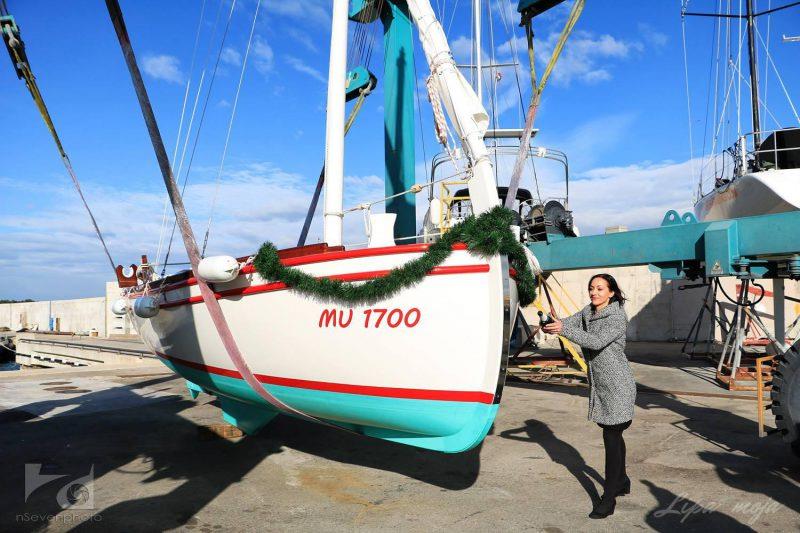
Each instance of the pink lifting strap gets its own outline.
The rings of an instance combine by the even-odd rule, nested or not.
[[[220,338],[230,359],[243,378],[258,395],[277,409],[314,422],[332,425],[289,406],[268,392],[257,379],[250,369],[239,349],[213,290],[209,286],[198,274],[197,268],[200,260],[200,253],[183,204],[181,195],[172,173],[166,151],[130,41],[119,4],[117,0],[106,0],[106,4],[127,64],[151,140],[176,218],[191,265],[192,271],[201,293],[203,300]]]

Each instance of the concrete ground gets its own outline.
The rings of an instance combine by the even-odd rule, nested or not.
[[[445,455],[361,437],[281,416],[259,436],[233,439],[210,436],[198,429],[222,421],[213,397],[203,395],[192,401],[180,380],[161,366],[112,367],[101,370],[35,370],[0,374],[0,530],[57,530],[86,529],[136,531],[178,529],[207,533],[226,530],[313,531],[355,530],[564,531],[648,530],[667,531],[797,531],[800,526],[800,462],[776,436],[757,439],[753,393],[737,393],[735,399],[713,384],[706,364],[679,356],[679,344],[634,344],[629,349],[640,387],[634,424],[625,432],[632,494],[619,499],[615,515],[599,522],[586,518],[602,481],[603,449],[600,429],[586,421],[586,388],[508,383],[494,428],[481,447],[460,455]],[[62,509],[59,502],[78,501],[88,509]],[[84,490],[73,484],[91,476],[95,481]]]

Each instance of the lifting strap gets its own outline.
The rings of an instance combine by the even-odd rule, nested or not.
[[[3,38],[19,79],[23,79],[55,143],[61,159],[90,218],[96,234],[102,245],[112,269],[116,271],[116,264],[113,260],[94,216],[86,200],[69,158],[62,144],[31,69],[25,51],[24,43],[20,37],[19,29],[16,25],[13,18],[3,9],[0,13],[0,28]]]
[[[585,5],[585,0],[576,0],[559,38],[555,49],[537,86],[536,81],[533,52],[533,34],[530,18],[525,22],[528,39],[528,49],[531,66],[532,91],[531,102],[527,111],[525,125],[520,142],[519,151],[517,155],[505,201],[505,207],[512,208],[519,185],[524,164],[529,154],[531,136],[534,122],[540,103],[541,95],[552,72],[558,60],[566,42]]]
[[[306,242],[308,233],[316,210],[324,182],[325,168],[323,164],[307,213],[297,245],[299,247],[304,246]],[[373,88],[373,83],[371,80],[367,86],[361,89],[357,100],[352,109],[345,124],[344,135],[348,133],[367,96]]]
[[[332,426],[334,425],[297,410],[284,403],[267,391],[255,376],[241,354],[214,292],[198,274],[197,268],[200,260],[200,253],[176,182],[172,173],[170,164],[158,126],[131,44],[118,0],[106,0],[106,5],[130,73],[134,87],[169,196],[191,265],[192,270],[206,307],[221,340],[229,357],[242,377],[258,396],[280,411],[286,412],[306,420]]]

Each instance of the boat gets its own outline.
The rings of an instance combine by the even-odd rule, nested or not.
[[[390,297],[354,305],[311,296],[259,273],[253,256],[239,258],[205,257],[197,269],[159,278],[145,262],[137,267],[136,284],[126,290],[115,311],[129,315],[146,345],[174,371],[185,378],[194,396],[205,391],[218,397],[225,419],[250,434],[259,431],[281,411],[372,437],[454,454],[479,445],[492,425],[502,397],[511,331],[517,310],[518,294],[514,271],[505,255],[478,256],[461,243],[455,243],[446,260],[426,273],[424,279]],[[326,134],[324,243],[278,251],[281,266],[321,279],[368,283],[424,256],[434,243],[396,241],[395,213],[369,213],[369,246],[347,250],[342,244],[342,192],[346,41],[348,16],[346,0],[334,0]],[[408,1],[408,13],[418,29],[437,90],[470,164],[462,174],[469,191],[472,214],[479,217],[500,205],[496,183],[483,139],[489,119],[478,97],[455,65],[442,29],[428,1]],[[200,281],[213,281],[213,293],[237,346],[257,382],[275,401],[272,406],[233,363],[201,292]]]
[[[323,243],[305,245],[308,218],[297,247],[277,251],[269,242],[247,257],[205,256],[194,236],[147,93],[118,1],[105,1],[123,53],[165,183],[191,268],[170,275],[146,257],[128,273],[113,261],[55,129],[29,65],[15,20],[3,12],[4,38],[20,78],[24,79],[53,137],[123,290],[111,311],[132,321],[147,348],[184,379],[193,398],[204,392],[217,396],[225,420],[249,434],[258,432],[280,413],[371,437],[448,453],[464,452],[480,444],[492,426],[502,398],[510,340],[519,307],[533,301],[535,257],[521,244],[527,240],[558,238],[571,232],[571,215],[558,199],[545,202],[520,188],[517,167],[508,187],[499,187],[495,165],[499,153],[511,149],[496,139],[517,139],[517,164],[533,156],[557,162],[568,176],[566,157],[561,152],[529,147],[535,113],[529,113],[522,130],[493,129],[481,97],[480,30],[476,31],[478,56],[476,88],[467,81],[454,60],[445,33],[428,0],[388,3],[377,0],[356,1],[348,12],[348,0],[333,0],[326,120],[325,163],[309,215],[324,184]],[[348,59],[371,56],[362,35],[354,41],[362,48],[349,55],[348,23],[369,24],[380,18],[385,27],[384,80],[387,145],[386,198],[347,209],[343,206],[344,136],[352,121],[345,119],[345,102],[358,98],[351,111],[355,114],[377,80],[366,67],[348,64]],[[438,176],[435,164],[429,182],[415,184],[413,146],[415,76],[402,75],[413,51],[414,24],[431,74],[426,82],[437,137],[452,168]],[[344,246],[342,218],[349,213],[364,214],[367,247]],[[440,186],[438,199],[431,191],[427,222],[417,232],[413,195]],[[549,0],[526,0],[520,4],[531,42],[530,18],[561,2]],[[233,108],[234,112],[262,0],[257,2]],[[556,50],[560,50],[585,2],[577,0]],[[533,111],[559,52],[554,54],[530,104]],[[372,213],[371,206],[383,202],[387,212]],[[482,6],[491,7],[476,0],[474,15],[479,18]],[[454,197],[448,187],[459,187]],[[491,152],[485,139],[493,139]]]
[[[683,8],[684,25],[686,16],[714,17],[717,21],[715,39],[719,41],[724,20],[727,25],[726,34],[732,33],[731,20],[739,20],[746,25],[749,60],[749,80],[745,80],[750,89],[751,132],[737,131],[731,146],[719,153],[714,153],[721,139],[726,120],[733,119],[725,116],[734,112],[734,106],[729,104],[735,79],[742,76],[738,63],[731,59],[726,68],[721,70],[718,64],[713,82],[719,93],[708,97],[714,99],[714,112],[717,117],[713,125],[713,148],[702,164],[693,209],[698,220],[708,221],[786,212],[800,209],[800,127],[787,127],[770,130],[763,128],[762,109],[769,110],[760,96],[759,73],[757,61],[758,37],[764,48],[761,52],[775,71],[781,84],[780,75],[768,50],[756,27],[757,19],[797,5],[789,4],[757,12],[753,0],[745,0],[745,12],[732,13],[729,4],[726,9],[721,2],[717,13],[691,13],[686,11],[686,2]],[[719,43],[711,49],[712,57],[715,52],[720,63]],[[785,93],[793,110],[789,93]],[[732,49],[726,56],[736,55]],[[776,120],[770,111],[771,118]]]
[[[746,134],[728,153],[741,154],[738,164],[728,160],[727,165],[732,171],[729,176],[722,172],[716,177],[713,189],[699,195],[694,206],[694,210],[698,220],[707,221],[779,213],[800,209],[800,128],[788,128],[769,132],[765,140],[759,144],[757,149],[752,147],[753,133]]]
[[[524,131],[492,128],[480,94],[480,80],[473,88],[456,65],[443,29],[428,0],[410,0],[406,10],[391,3],[381,17],[393,16],[385,49],[386,65],[402,65],[411,46],[411,24],[416,25],[431,75],[427,84],[437,133],[449,166],[435,163],[427,184],[413,183],[414,174],[401,170],[413,145],[413,101],[394,95],[385,100],[387,130],[393,150],[387,150],[386,213],[371,213],[369,204],[343,209],[344,104],[360,85],[359,100],[372,88],[376,77],[362,66],[346,72],[348,18],[363,25],[377,20],[382,2],[354,2],[349,14],[346,0],[333,0],[326,134],[326,160],[314,201],[324,185],[324,243],[305,245],[308,218],[297,247],[278,251],[266,244],[254,255],[236,258],[225,256],[199,257],[188,223],[181,231],[194,268],[161,278],[145,258],[129,277],[116,267],[122,285],[128,285],[113,311],[129,316],[147,347],[185,380],[193,396],[205,392],[217,395],[225,420],[252,435],[282,413],[389,441],[449,453],[465,452],[481,443],[493,424],[503,393],[510,340],[520,306],[531,302],[537,263],[522,241],[575,236],[566,197],[544,201],[525,190],[498,186],[495,165],[499,154],[506,152],[553,161],[568,175],[566,156],[560,151],[523,145]],[[338,298],[323,292],[321,279],[368,286],[428,260],[435,252],[447,257],[426,268],[414,284],[356,302],[344,301],[345,288]],[[365,248],[343,246],[342,216],[359,210],[365,215],[368,243]],[[506,249],[488,252],[466,237],[467,228],[488,224],[505,235]],[[430,205],[421,230],[415,227],[414,204],[404,199],[428,187]],[[138,92],[145,89],[136,76],[132,49],[126,50],[126,35],[119,11],[111,14]],[[414,82],[385,66],[383,79],[400,84],[400,92],[414,90]],[[186,218],[179,198],[172,198],[177,219]],[[516,138],[516,148],[497,141]],[[537,14],[558,3],[546,6],[533,5]],[[448,145],[447,139],[459,139],[459,148]],[[317,287],[320,293],[302,289],[305,285]],[[165,174],[168,190],[176,184]],[[532,123],[525,124],[530,138]]]

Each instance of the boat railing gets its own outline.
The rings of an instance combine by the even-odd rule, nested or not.
[[[496,169],[498,185],[503,185],[510,181],[512,165],[503,163],[512,163],[519,150],[519,144],[514,144],[512,139],[508,139],[507,143],[505,138],[494,138],[487,142],[487,149]],[[533,162],[533,158],[552,161],[560,165],[563,171],[564,192],[563,196],[565,204],[568,204],[569,192],[569,163],[567,155],[562,151],[552,148],[537,146],[531,146],[529,152],[529,161]],[[436,177],[447,169],[453,162],[451,155],[445,151],[434,156],[430,173],[429,184],[442,179]],[[530,179],[535,185],[534,189],[538,190],[537,178],[535,166],[531,166]],[[433,200],[435,194],[434,187],[429,187],[429,201]],[[465,167],[466,161],[458,161]],[[458,155],[459,159],[463,159],[459,152]]]
[[[343,209],[340,216],[354,215],[360,212],[364,219],[364,228],[368,238],[371,231],[369,214],[374,206],[396,197],[408,194],[416,194],[427,187],[429,201],[433,201],[438,193],[442,208],[438,213],[435,223],[439,232],[444,232],[471,214],[472,208],[469,196],[460,192],[468,186],[468,161],[459,149],[452,153],[442,152],[433,158],[429,180],[425,183],[415,185],[408,190],[389,196],[362,203]],[[563,170],[564,194],[549,194],[543,197],[539,192],[535,165],[531,164],[530,179],[535,184],[536,198],[526,202],[532,206],[537,204],[544,205],[547,200],[558,198],[564,205],[568,205],[569,185],[569,163],[565,152],[551,148],[532,146],[529,152],[530,159],[537,158],[556,162]],[[499,158],[506,157],[508,161],[512,161],[519,151],[519,143],[501,143],[504,137],[493,138],[488,148],[489,154],[495,163],[499,184],[510,180],[511,165],[498,165]],[[347,242],[349,248],[365,246],[367,242]],[[408,235],[394,240],[401,241],[418,239],[418,235]],[[521,213],[524,204],[519,203],[513,208]]]
[[[800,168],[800,128],[786,128],[775,130],[771,130],[748,134],[743,137],[745,159],[742,163],[748,167],[747,171],[776,170],[783,170]]]
[[[701,168],[700,195],[706,190],[725,186],[736,178],[745,174],[762,171],[796,169],[800,168],[800,128],[785,128],[747,133],[739,136],[736,142],[722,152],[709,156]]]

